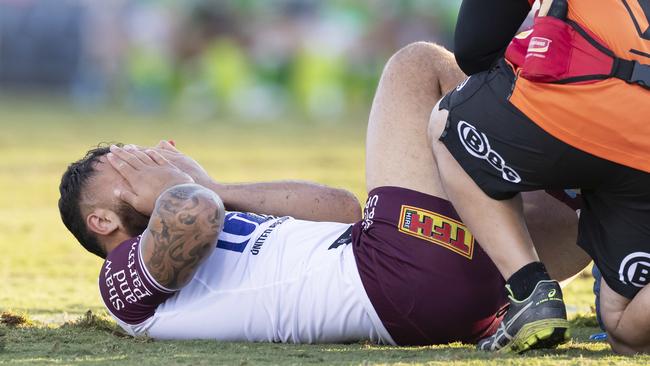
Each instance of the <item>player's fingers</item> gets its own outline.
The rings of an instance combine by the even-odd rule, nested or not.
[[[143,151],[150,147],[148,147],[134,144],[127,144],[129,145],[125,145],[123,148],[128,151],[134,150]]]
[[[134,144],[126,144],[128,145],[124,145],[123,148],[128,151],[133,150],[142,150],[146,149],[146,147]]]
[[[123,148],[132,154],[137,158],[143,163],[150,166],[156,165],[156,163],[143,151],[144,149],[136,147],[135,145],[127,145]]]
[[[158,147],[161,149],[170,151],[175,152],[179,152],[178,148],[177,150],[175,146],[175,145],[170,142],[171,141],[161,140],[158,145],[157,147]]]
[[[106,155],[108,161],[118,172],[122,176],[129,181],[132,176],[136,171],[132,166],[115,153],[111,152]]]
[[[174,164],[174,160],[180,156],[179,153],[173,152],[174,151],[165,150],[160,148],[156,148],[155,151],[170,162],[170,163]]]
[[[134,193],[127,190],[121,189],[115,189],[114,192],[115,196],[119,199],[134,207],[135,207],[136,203],[137,197]]]
[[[165,158],[161,153],[157,151],[152,149],[149,149],[145,151],[148,156],[157,164],[160,165],[169,165],[171,164],[168,159]]]
[[[122,160],[127,163],[132,167],[137,170],[143,167],[144,163],[142,162],[132,153],[114,145],[111,145],[110,152],[117,156]]]

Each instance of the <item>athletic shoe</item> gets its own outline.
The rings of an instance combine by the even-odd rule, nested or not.
[[[503,320],[495,334],[480,341],[477,346],[478,350],[521,353],[532,349],[547,348],[553,348],[569,340],[569,325],[566,315],[566,310],[561,289],[557,281],[546,280],[538,282],[532,293],[527,299],[520,301],[515,299],[510,288],[506,286],[510,303]]]

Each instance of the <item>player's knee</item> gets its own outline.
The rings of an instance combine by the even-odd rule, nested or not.
[[[385,71],[389,73],[396,72],[402,76],[405,70],[410,70],[416,75],[425,73],[436,72],[437,70],[436,64],[442,60],[447,55],[452,55],[445,49],[439,45],[427,42],[415,42],[404,47],[395,53],[390,59],[387,64]]]

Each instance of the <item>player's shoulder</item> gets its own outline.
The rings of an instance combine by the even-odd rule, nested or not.
[[[101,295],[105,305],[111,314],[121,322],[132,325],[139,324],[154,315],[156,307],[173,295],[174,291],[166,288],[157,283],[148,272],[142,260],[140,253],[140,242],[141,236],[127,239],[110,252],[101,268],[99,275],[99,286]]]

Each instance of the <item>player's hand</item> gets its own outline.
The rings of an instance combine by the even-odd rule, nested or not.
[[[197,184],[208,187],[212,179],[204,168],[200,164],[190,157],[178,150],[173,144],[166,140],[162,140],[156,145],[155,150],[181,170],[191,176]]]
[[[109,162],[129,184],[130,189],[115,189],[115,195],[119,199],[134,207],[139,212],[145,215],[150,216],[161,193],[173,186],[189,183],[194,183],[193,179],[174,165],[154,149],[140,150],[133,148],[121,148],[114,145],[110,147],[110,153],[106,155]]]

